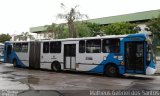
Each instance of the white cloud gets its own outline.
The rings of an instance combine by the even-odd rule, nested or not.
[[[87,14],[91,18],[95,18],[111,16],[123,14],[138,12],[143,11],[158,9],[160,9],[159,5],[160,1],[158,0],[1,0],[0,3],[0,29],[0,33],[19,34],[24,31],[29,31],[30,26],[31,27],[44,25],[49,24],[53,22],[59,22],[59,20],[56,20],[56,16],[59,12],[60,13],[64,11],[60,8],[60,3],[64,3],[68,8],[72,7],[76,5],[80,5],[79,8],[80,12],[83,13]]]

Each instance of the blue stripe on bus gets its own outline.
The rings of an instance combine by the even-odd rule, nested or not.
[[[17,61],[17,65],[21,67],[27,67],[19,58],[16,53],[16,52],[13,51],[12,53],[13,57],[12,55],[12,60],[13,60],[15,57]],[[12,63],[14,61],[10,62]]]
[[[155,64],[152,59],[149,65],[149,67],[154,68],[155,70],[156,66]]]
[[[114,59],[114,57],[115,55],[111,53],[111,54],[108,55],[106,59],[107,60],[104,60],[98,65],[94,68],[90,70],[89,71],[89,72],[93,72],[102,73],[104,72],[104,69],[105,65],[111,63],[116,64],[119,70],[120,75],[121,74],[124,74],[125,73],[124,66],[120,66],[120,60],[116,59]]]
[[[13,62],[14,57],[17,61],[17,65],[21,67],[28,67],[24,64],[22,64],[24,63],[20,60],[15,51],[12,51],[10,55],[9,54],[9,58],[8,61],[9,59],[8,63],[13,63]],[[6,54],[6,50],[4,55],[6,56],[4,56],[5,60],[6,63],[7,61],[6,62],[7,59]],[[11,45],[11,44],[7,42],[5,45],[6,46],[7,45]]]

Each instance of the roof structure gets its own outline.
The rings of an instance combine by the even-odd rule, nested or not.
[[[40,26],[36,27],[31,27],[30,30],[31,33],[40,33],[46,30],[48,28],[45,26]]]
[[[109,24],[119,22],[130,22],[141,21],[148,20],[153,18],[157,18],[160,14],[160,9],[156,10],[155,10],[140,12],[129,14],[121,15],[106,17],[93,19],[87,20],[88,22],[97,23],[102,25],[105,24]]]

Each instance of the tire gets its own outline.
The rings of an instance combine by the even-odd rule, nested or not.
[[[118,76],[118,70],[116,66],[112,64],[107,65],[104,69],[106,70],[104,70],[104,74],[110,77],[114,77]]]
[[[17,60],[15,59],[13,59],[13,66],[16,67],[17,67]]]
[[[61,71],[61,66],[59,62],[53,62],[51,66],[52,71],[59,72]]]

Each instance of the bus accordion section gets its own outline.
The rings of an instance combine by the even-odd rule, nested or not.
[[[20,42],[10,42],[12,41],[5,42],[4,55],[4,61],[8,63],[12,63],[15,67],[27,67],[37,69],[47,69],[58,72],[67,70],[72,71],[80,71],[92,73],[102,73],[108,76],[114,76],[123,75],[127,73],[130,74],[137,74],[150,75],[155,73],[157,65],[156,64],[155,55],[152,47],[152,43],[148,35],[144,34],[130,34],[128,35],[112,35],[100,37],[73,38],[63,39],[47,40]]]

